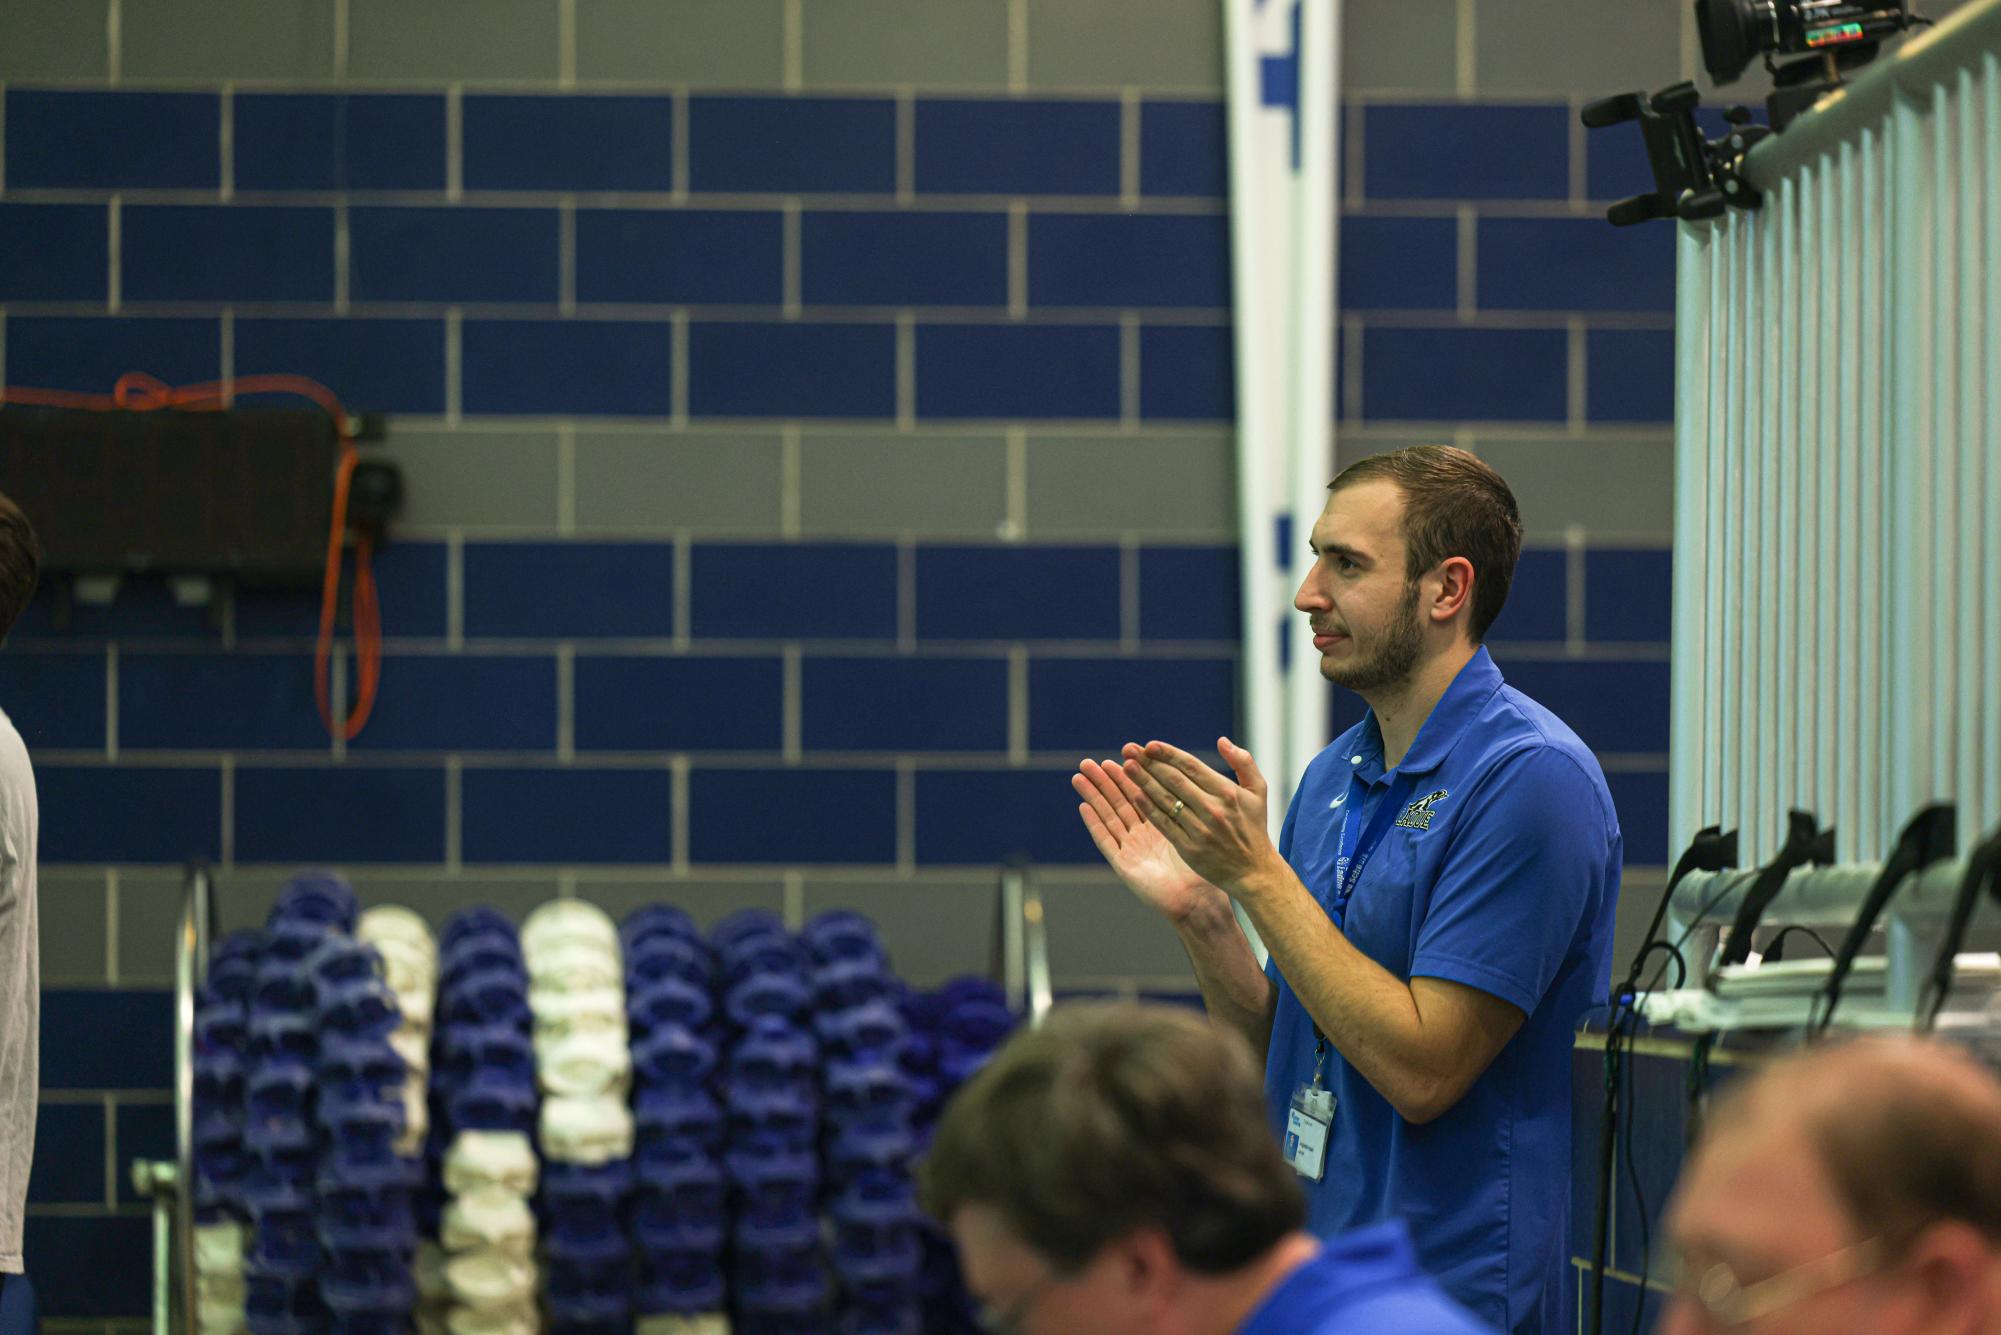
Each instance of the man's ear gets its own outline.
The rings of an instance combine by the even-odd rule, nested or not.
[[[1449,619],[1464,609],[1469,609],[1476,578],[1474,567],[1468,558],[1455,556],[1446,559],[1429,578],[1437,580],[1439,591],[1426,609],[1432,622],[1441,622]]]
[[[1913,1244],[1899,1268],[1912,1278],[1927,1317],[1925,1329],[1943,1332],[1977,1332],[1987,1330],[1993,1314],[1985,1312],[1985,1303],[1992,1297],[1993,1271],[1998,1261],[1987,1241],[1971,1224],[1950,1219],[1927,1227]]]
[[[1186,1275],[1168,1235],[1158,1228],[1144,1227],[1132,1231],[1110,1244],[1118,1270],[1118,1281],[1122,1290],[1138,1310],[1172,1303],[1178,1298]]]

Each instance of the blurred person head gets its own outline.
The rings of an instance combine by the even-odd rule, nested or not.
[[[34,531],[26,516],[10,498],[0,493],[0,644],[4,642],[13,625],[30,601],[36,586],[41,560],[41,550]]]
[[[1306,1216],[1303,1196],[1266,1120],[1260,1071],[1241,1038],[1187,1010],[1167,1006],[1079,1005],[1055,1009],[1041,1028],[1019,1034],[956,1095],[944,1114],[920,1176],[924,1205],[954,1235],[969,1288],[989,1311],[989,1328],[1003,1331],[1215,1335],[1232,1330],[1280,1278],[1312,1256],[1318,1245],[1301,1231]]]
[[[1986,1335],[2001,1330],[2001,1080],[1963,1051],[1933,1040],[1865,1038],[1779,1060],[1719,1095],[1699,1146],[1683,1171],[1667,1216],[1676,1291],[1659,1326],[1668,1335],[1734,1330],[1766,1335]]]
[[[1505,603],[1520,551],[1522,530],[1516,499],[1501,476],[1468,450],[1426,444],[1364,458],[1337,474],[1311,538],[1315,558],[1296,596],[1294,606],[1311,618],[1323,677],[1360,693],[1399,687],[1427,657],[1463,646],[1478,646]]]

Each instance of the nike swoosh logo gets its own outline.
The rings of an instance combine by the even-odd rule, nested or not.
[[[1331,803],[1331,808],[1340,808],[1345,802],[1346,796],[1345,794],[1334,799]]]

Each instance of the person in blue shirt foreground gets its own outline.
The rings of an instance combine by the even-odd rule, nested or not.
[[[969,1289],[987,1308],[984,1329],[1017,1335],[1376,1335],[1473,1335],[1486,1330],[1418,1270],[1404,1227],[1387,1222],[1323,1243],[1304,1231],[1305,1208],[1298,1182],[1264,1129],[1259,1071],[1241,1037],[1174,1006],[1083,1004],[1056,1008],[1039,1029],[1018,1033],[947,1105],[919,1175],[923,1204],[954,1236]]]
[[[1557,716],[1505,683],[1481,642],[1505,601],[1521,543],[1518,510],[1505,481],[1469,452],[1428,445],[1362,460],[1337,476],[1311,537],[1312,562],[1294,602],[1310,618],[1323,676],[1363,696],[1369,712],[1307,766],[1274,847],[1267,830],[1266,783],[1250,753],[1223,737],[1217,748],[1235,780],[1163,741],[1125,745],[1122,762],[1085,760],[1073,781],[1091,837],[1130,890],[1171,921],[1187,951],[1211,1018],[1242,1033],[1265,1058],[1268,1116],[1307,1192],[1311,1230],[1324,1237],[1399,1218],[1409,1225],[1421,1265],[1482,1319],[1511,1332],[1557,1331],[1575,1323],[1561,1308],[1570,1194],[1570,1054],[1578,1018],[1604,996],[1623,846],[1599,763]],[[1230,910],[1240,905],[1270,952],[1262,970]]]

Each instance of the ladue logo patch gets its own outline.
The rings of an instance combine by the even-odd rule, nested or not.
[[[1440,789],[1408,804],[1395,822],[1396,827],[1429,831],[1436,805],[1449,796],[1449,790]]]

